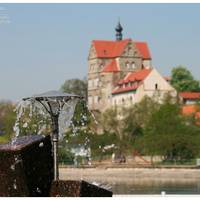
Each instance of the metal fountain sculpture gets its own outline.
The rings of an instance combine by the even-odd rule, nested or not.
[[[32,101],[36,103],[38,102],[46,111],[50,116],[52,124],[52,137],[53,147],[54,167],[54,180],[59,180],[58,161],[58,151],[59,131],[59,119],[62,112],[67,112],[67,108],[76,106],[77,101],[83,99],[83,97],[77,95],[65,93],[57,91],[50,91],[48,92],[37,95],[35,95],[31,97],[23,98],[23,101]],[[64,113],[64,114],[73,116],[73,113],[68,113]],[[68,104],[70,102],[75,102],[74,106],[73,104]],[[69,107],[65,108],[67,104]],[[74,108],[73,108],[72,112],[74,112]]]

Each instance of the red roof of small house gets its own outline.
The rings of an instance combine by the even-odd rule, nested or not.
[[[127,75],[124,79],[124,80],[135,81],[141,81],[143,80],[148,76],[152,69],[148,69],[146,68],[135,72],[131,72],[127,74]]]
[[[180,95],[179,96],[183,98],[184,99],[189,99],[196,100],[200,99],[200,92],[182,92],[178,94]]]
[[[114,58],[110,63],[103,68],[101,72],[119,72],[120,70],[120,69],[118,65],[116,60]]]
[[[126,46],[131,40],[132,39],[123,39],[125,40],[116,41],[98,40],[93,40],[93,44],[96,51],[97,57],[100,58],[115,58],[121,56]],[[148,46],[146,42],[135,42],[137,48],[141,54],[144,60],[145,59],[151,59],[150,50],[149,52]]]
[[[132,72],[128,73],[126,77],[118,82],[117,84],[120,85],[126,84],[123,86],[119,87],[119,86],[112,91],[112,94],[124,93],[124,92],[136,90],[142,83],[144,79],[148,76],[152,69],[144,69],[134,72]],[[126,83],[132,82],[136,81],[138,82],[133,83],[131,86]]]

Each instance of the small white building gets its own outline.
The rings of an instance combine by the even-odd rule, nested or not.
[[[187,105],[191,105],[196,104],[199,100],[200,102],[200,92],[182,92],[178,94],[180,95],[179,96],[182,103]]]

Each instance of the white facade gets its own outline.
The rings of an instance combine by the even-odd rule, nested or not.
[[[129,106],[130,104],[134,104],[140,102],[144,96],[147,96],[152,98],[156,98],[155,100],[161,103],[166,94],[170,94],[172,97],[176,97],[177,93],[175,89],[160,75],[158,71],[154,68],[145,79],[144,79],[142,84],[134,91],[129,91],[121,93],[115,94],[113,94],[112,99],[112,105],[115,106]]]

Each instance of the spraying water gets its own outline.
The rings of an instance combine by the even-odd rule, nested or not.
[[[59,115],[58,121],[59,127],[59,138],[62,139],[64,134],[69,126],[70,126],[72,117],[73,117],[75,108],[78,101],[78,98],[74,98],[68,99],[64,98],[60,99],[56,96],[57,92],[51,92],[51,95],[55,95],[51,97],[47,96],[42,102],[37,100],[37,96],[29,97],[31,98],[24,99],[18,103],[15,109],[16,115],[17,115],[15,124],[13,128],[15,133],[15,136],[12,141],[14,145],[16,139],[20,134],[20,122],[22,122],[22,119],[28,110],[28,114],[29,118],[21,125],[21,127],[25,128],[29,128],[30,119],[36,114],[40,116],[41,116],[40,120],[34,125],[38,127],[37,134],[43,134],[47,127],[46,123],[51,117],[49,111],[53,111],[51,112]],[[49,105],[51,106],[51,110],[48,110]]]

